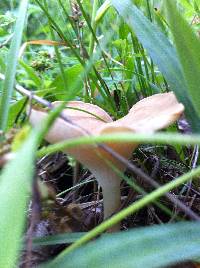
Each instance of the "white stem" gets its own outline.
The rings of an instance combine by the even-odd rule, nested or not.
[[[104,220],[108,219],[110,217],[119,210],[121,203],[121,199],[120,182],[120,178],[117,177],[115,173],[115,178],[112,178],[112,184],[108,182],[108,183],[101,184],[102,188],[103,197],[104,213]],[[119,231],[120,229],[121,223],[117,224],[108,230],[111,232],[115,231]]]
[[[113,215],[120,207],[121,203],[120,185],[118,183],[117,185],[113,185],[110,187],[106,186],[102,187],[103,196],[104,212],[104,219],[106,219]]]

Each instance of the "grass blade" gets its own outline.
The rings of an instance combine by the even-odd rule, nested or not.
[[[23,230],[25,222],[25,216],[27,204],[31,193],[31,188],[34,171],[34,167],[35,153],[37,146],[37,139],[36,135],[32,135],[24,144],[20,151],[16,155],[14,160],[7,164],[2,173],[0,177],[0,194],[1,198],[0,211],[0,244],[4,246],[2,246],[0,252],[0,267],[8,268],[16,266],[17,256],[21,247],[21,237]]]
[[[59,268],[64,267],[80,267],[85,268],[90,267],[101,268],[105,267],[126,268],[132,267],[137,268],[147,267],[152,268],[167,266],[173,263],[187,260],[200,256],[200,241],[199,234],[200,236],[199,223],[189,222],[191,223],[182,223],[154,226],[153,227],[139,228],[124,232],[112,234],[106,234],[101,238],[86,245],[72,252],[56,262],[49,263],[46,267],[50,268],[55,267]]]
[[[61,151],[65,149],[83,145],[86,145],[96,143],[104,143],[115,142],[122,143],[122,147],[124,142],[131,142],[145,144],[160,144],[181,145],[200,145],[200,135],[195,135],[179,134],[159,132],[152,134],[133,133],[135,134],[129,133],[107,134],[99,136],[88,137],[84,137],[76,138],[64,141],[47,146],[40,149],[37,154],[38,157],[42,157],[48,154],[57,153],[55,152]]]
[[[200,114],[200,93],[199,89],[200,81],[200,41],[195,34],[192,29],[177,10],[176,6],[174,2],[170,0],[165,2],[166,8],[169,21],[177,50],[178,55],[182,66],[183,71],[187,84],[188,91],[189,91],[192,102],[199,116]]]
[[[0,128],[1,130],[5,130],[7,126],[10,102],[11,99],[14,86],[16,70],[18,58],[22,37],[25,20],[28,6],[28,0],[22,0],[20,4],[20,6],[18,14],[18,18],[15,27],[14,34],[12,38],[11,44],[8,56],[7,64],[6,68],[5,79],[3,86],[2,99],[1,97],[0,108]]]

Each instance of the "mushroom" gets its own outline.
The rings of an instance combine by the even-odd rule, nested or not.
[[[127,115],[120,119],[115,121],[102,109],[95,105],[78,101],[71,101],[67,103],[66,109],[63,110],[63,114],[73,123],[71,124],[58,117],[45,138],[49,143],[55,143],[82,136],[94,135],[94,136],[111,133],[127,132],[136,133],[152,133],[157,130],[167,127],[178,119],[184,110],[184,106],[178,102],[174,94],[172,92],[168,93],[157,94],[143,99],[137,103],[132,107]],[[83,145],[64,150],[64,152],[72,156],[89,169],[93,173],[102,189],[104,209],[104,219],[108,218],[120,208],[121,201],[120,188],[121,179],[105,160],[108,160],[117,167],[120,171],[124,171],[126,167],[120,162],[105,151],[100,146],[93,144],[88,145]],[[105,144],[110,147],[125,158],[130,159],[133,150],[139,145],[131,142],[122,143],[110,142]],[[30,121],[33,126],[40,124],[47,114],[47,111],[40,109],[32,108],[30,116]],[[56,106],[62,102],[54,102],[53,105]],[[118,230],[120,226],[115,226],[114,229]]]

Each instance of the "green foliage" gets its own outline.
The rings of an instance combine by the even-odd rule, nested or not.
[[[15,126],[16,120],[20,116],[20,112],[21,113],[23,108],[24,108],[26,100],[25,96],[24,98],[21,99],[10,105],[10,107],[7,126],[9,130],[11,127]]]
[[[8,38],[9,38],[11,34],[11,27],[15,21],[14,15],[13,17],[11,13],[8,12],[4,15],[0,15],[0,39],[1,41],[5,41],[7,37]]]
[[[194,106],[200,116],[200,101],[199,97],[200,91],[199,87],[200,83],[200,74],[199,76],[200,68],[200,41],[199,39],[188,24],[183,18],[178,11],[173,1],[169,0],[171,1],[166,1],[167,12],[169,19],[169,21],[177,50],[183,71],[185,79],[186,79],[188,92]],[[177,25],[177,19],[179,23]]]
[[[62,75],[58,75],[50,85],[50,87],[54,88],[55,96],[57,100],[64,100],[71,99],[72,96],[75,96],[81,92],[83,85],[82,81],[78,83],[79,79],[80,80],[83,69],[83,67],[79,64],[77,64],[65,70],[64,73],[66,83],[67,87],[67,91],[65,91],[65,89]]]
[[[91,267],[100,268],[107,267],[114,268],[114,267],[118,268],[122,267],[127,268],[132,267],[136,268],[147,267],[151,268],[162,267],[173,263],[182,262],[189,259],[195,258],[200,256],[200,251],[199,246],[200,240],[199,236],[200,232],[198,223],[178,223],[176,224],[170,224],[163,226],[163,225],[136,229],[114,234],[108,234],[92,242],[87,245],[76,250],[60,259],[55,262],[49,263],[45,266],[40,266],[50,268],[56,267],[60,268],[63,267],[80,267],[84,268]]]
[[[23,61],[20,61],[20,65],[25,69],[26,73],[31,80],[32,84],[38,88],[41,88],[43,84],[42,80],[40,78],[35,71],[34,68],[33,68],[27,64]]]

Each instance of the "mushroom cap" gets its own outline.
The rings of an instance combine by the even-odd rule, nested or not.
[[[105,125],[105,123],[109,123],[113,121],[109,114],[103,110],[103,109],[96,105],[88,103],[85,103],[81,101],[71,101],[67,103],[66,108],[68,108],[63,110],[63,114],[78,126],[88,132],[89,132],[90,135],[94,135],[96,133],[96,129],[100,127]],[[52,105],[56,106],[60,105],[63,101],[57,101],[52,103],[54,104]]]
[[[145,133],[151,133],[155,131],[166,127],[175,122],[180,116],[184,110],[184,106],[178,102],[175,96],[172,92],[167,93],[162,93],[153,95],[149,97],[143,99],[138,102],[132,107],[127,115],[120,119],[112,123],[104,125],[99,131],[102,133],[112,133],[113,131],[121,126],[126,127],[130,129],[134,132]]]
[[[171,92],[169,93],[163,93],[154,95],[143,99],[134,105],[126,116],[118,120],[113,122],[111,117],[102,109],[95,105],[78,101],[72,101],[67,103],[66,107],[63,111],[63,114],[73,123],[71,124],[60,118],[57,118],[46,137],[47,142],[54,143],[82,136],[107,134],[123,132],[139,132],[150,133],[168,126],[177,120],[184,111],[184,106],[178,102],[174,94]],[[93,172],[96,177],[100,169],[105,181],[108,177],[108,171],[109,167],[105,163],[105,159],[109,160],[121,170],[124,170],[124,165],[95,144],[83,145],[64,150],[67,153],[71,155]],[[107,145],[127,159],[130,158],[131,154],[138,144],[130,142],[126,143],[108,142]],[[47,114],[45,110],[31,109],[30,121],[32,125],[40,124]],[[61,102],[56,102],[52,104],[58,106]]]
[[[85,103],[81,101],[71,101],[66,104],[66,109],[64,109],[62,113],[69,121],[67,122],[60,118],[57,118],[50,130],[46,136],[46,140],[51,143],[55,143],[69,139],[83,136],[92,135],[96,132],[96,128],[99,127],[104,126],[105,124],[113,121],[111,117],[101,108],[99,106],[88,103]],[[30,119],[29,117],[30,123],[34,126],[40,124],[47,114],[47,110],[40,108],[32,107],[31,110]],[[56,107],[63,103],[62,101],[56,101],[51,104]],[[68,123],[72,122],[72,124]]]

